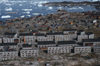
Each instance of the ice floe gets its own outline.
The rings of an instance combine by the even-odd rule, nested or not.
[[[24,11],[32,11],[32,9],[21,9]]]
[[[30,14],[30,12],[28,10],[27,12],[23,12],[23,13]]]
[[[81,9],[85,10],[83,9],[85,8],[79,7],[71,7],[73,8],[69,8],[69,10]]]
[[[33,13],[33,15],[40,15],[40,13]]]

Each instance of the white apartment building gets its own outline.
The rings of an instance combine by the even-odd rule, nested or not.
[[[100,46],[96,47],[93,47],[95,53],[100,53]]]
[[[11,49],[15,49],[18,50],[18,44],[16,43],[0,43],[0,50],[5,49],[9,49],[7,48]]]
[[[78,42],[82,42],[83,39],[88,39],[88,35],[78,35],[78,39],[77,37]]]
[[[70,51],[69,47],[62,47],[56,46],[54,47],[48,47],[48,50],[47,50],[49,54],[58,54],[65,53],[69,53]]]
[[[64,30],[64,32],[63,32],[65,35],[69,35],[69,38],[73,39],[77,37],[77,30],[75,29],[71,29],[69,30]]]
[[[69,49],[69,53],[71,53],[71,51],[75,46],[79,46],[78,45],[75,41],[60,41],[56,44],[60,47],[65,47]]]
[[[35,57],[39,55],[39,50],[38,49],[34,49],[31,44],[24,44],[23,43],[22,48],[20,51],[20,56],[23,57]]]
[[[19,58],[18,57],[18,51],[13,50],[10,50],[6,51],[0,51],[0,58],[1,62],[3,60],[11,60]]]
[[[28,48],[24,48],[20,50],[20,56],[23,57],[35,57],[39,55],[39,50],[37,49]]]
[[[53,41],[53,38],[55,37],[45,35],[45,34],[40,33],[35,35],[36,36],[36,40],[39,41]]]
[[[83,45],[86,46],[96,47],[100,46],[100,39],[84,39],[83,41]]]
[[[52,46],[56,46],[55,42],[53,41],[39,41],[41,42],[37,42],[37,44],[38,48],[42,49],[43,48],[47,48]]]
[[[78,54],[81,53],[79,54],[84,53],[91,53],[91,47],[89,46],[84,46],[80,47],[74,47],[74,53]]]
[[[33,44],[35,42],[36,38],[33,34],[34,33],[21,33],[20,35],[19,33],[20,43],[24,43],[24,44],[28,43],[29,44]]]
[[[80,32],[76,35],[79,35],[77,36],[78,42],[82,42],[83,39],[94,39],[94,34],[91,32],[86,33],[83,31],[84,32]]]
[[[17,33],[13,33],[5,32],[4,35],[4,37],[13,38],[17,38],[18,36],[18,34]]]
[[[61,41],[68,41],[73,40],[73,39],[72,35],[68,34],[69,35],[57,35],[55,36],[55,40],[56,42]]]
[[[19,43],[20,39],[18,38],[14,38],[2,37],[4,38],[0,38],[0,43]]]
[[[60,41],[56,44],[59,46],[63,46],[64,47],[69,46],[74,47],[79,45],[74,41]]]
[[[67,41],[74,40],[72,39],[77,37],[77,34],[73,32],[67,32],[69,33],[65,32],[50,32],[52,33],[47,33],[47,36],[54,38],[55,42],[62,41]]]

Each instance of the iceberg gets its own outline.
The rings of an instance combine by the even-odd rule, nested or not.
[[[40,13],[33,13],[33,15],[40,15]]]
[[[5,11],[12,11],[12,8],[6,8]]]
[[[12,17],[9,15],[5,15],[0,17],[3,19],[10,18]]]
[[[23,15],[19,17],[23,18],[26,16]]]
[[[54,8],[52,7],[48,7],[49,10],[52,10]]]

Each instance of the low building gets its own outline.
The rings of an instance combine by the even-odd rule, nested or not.
[[[39,50],[38,49],[34,49],[32,46],[32,45],[27,44],[23,44],[22,49],[20,51],[20,56],[23,57],[27,57],[27,58],[31,57],[35,57],[39,55]]]
[[[95,53],[100,53],[100,45],[99,47],[95,47],[93,48]]]
[[[69,35],[70,36],[68,37],[73,39],[77,37],[77,30],[75,29],[66,29],[68,30],[64,30],[63,32],[65,35]]]
[[[19,38],[10,38],[4,37],[2,40],[3,43],[19,43],[20,39],[19,41]]]
[[[35,57],[39,55],[39,50],[38,49],[34,49],[30,48],[32,49],[28,48],[24,48],[20,50],[20,56],[23,57],[29,57],[27,58],[31,57]]]
[[[4,37],[13,38],[17,38],[18,36],[18,34],[17,33],[13,33],[5,32],[4,35]]]
[[[14,49],[18,50],[19,48],[18,49],[18,44],[16,43],[0,43],[0,50],[13,49]]]
[[[46,36],[49,36],[53,38],[54,38],[55,42],[61,41],[65,41],[74,40],[72,39],[77,37],[77,34],[71,33],[58,32],[51,32],[46,34],[48,35]]]
[[[49,54],[58,54],[65,53],[69,53],[70,51],[69,47],[62,47],[56,46],[54,47],[48,47],[48,50],[47,50]]]
[[[54,41],[41,41],[37,42],[38,49],[39,48],[43,50],[47,50],[48,47],[52,47],[57,45],[56,44]]]
[[[84,47],[85,46],[89,46],[93,47],[100,46],[100,39],[84,39],[83,42]]]
[[[33,34],[34,33],[20,33],[19,36],[20,40],[21,38],[20,43],[28,43],[33,44],[34,43],[36,38]]]
[[[79,46],[78,45],[75,41],[60,41],[56,44],[61,47],[65,47],[69,49],[69,53],[71,53],[71,51],[75,46]]]
[[[88,35],[83,34],[83,35],[78,34],[77,40],[78,42],[82,42],[83,39],[88,39]]]
[[[34,36],[36,36],[36,40],[39,41],[53,41],[53,37],[52,36],[48,36],[45,34],[39,33]]]
[[[74,53],[78,54],[85,53],[91,53],[91,47],[87,46],[84,46],[80,47],[74,47]]]
[[[88,33],[82,32],[78,33],[77,34],[77,40],[78,42],[82,42],[83,39],[94,39],[94,34],[91,32],[86,32]]]
[[[18,51],[14,50],[8,50],[4,51],[0,50],[0,58],[1,62],[3,60],[13,60],[18,58]]]

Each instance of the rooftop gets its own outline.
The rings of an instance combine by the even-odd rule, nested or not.
[[[32,45],[30,44],[23,44],[22,47],[32,47]]]
[[[83,39],[83,42],[100,42],[100,39]]]
[[[38,41],[38,45],[47,44],[55,44],[55,42],[53,41]]]
[[[42,33],[39,33],[35,34],[35,36],[44,36],[46,35]]]
[[[76,44],[76,42],[74,41],[59,41],[58,44]]]
[[[65,29],[62,31],[77,31],[77,29]]]
[[[63,32],[49,32],[51,33],[47,33],[47,35],[63,35]]]
[[[32,36],[34,34],[32,33],[20,33],[19,36]]]
[[[93,34],[93,32],[88,32],[85,34],[89,35]]]
[[[17,43],[0,43],[0,46],[4,46],[13,45],[17,45]]]
[[[4,35],[9,35],[13,36],[17,33],[13,33],[5,32]]]

